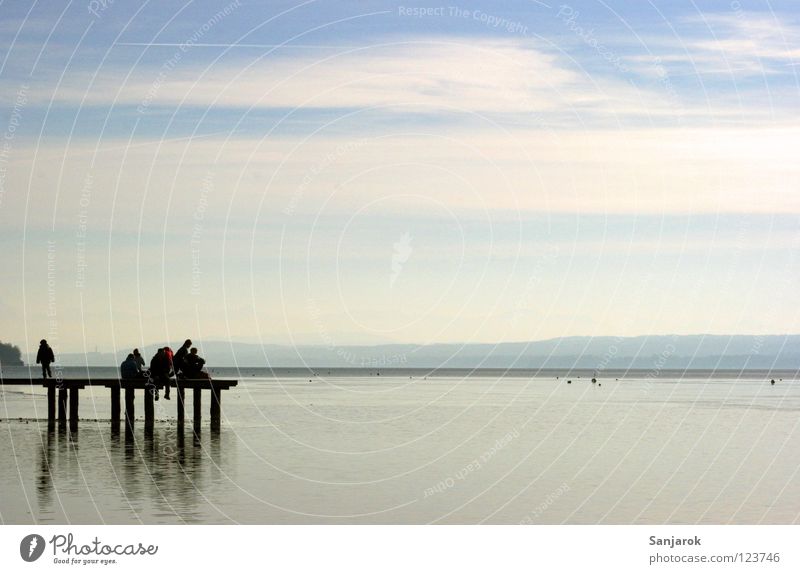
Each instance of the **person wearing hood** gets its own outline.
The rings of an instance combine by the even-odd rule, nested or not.
[[[43,379],[52,378],[52,373],[50,367],[51,363],[55,362],[54,352],[45,339],[42,339],[37,353],[36,362],[37,364],[41,364]]]
[[[184,343],[175,353],[173,359],[173,365],[176,377],[181,373],[181,374],[185,375],[186,367],[186,360],[193,342],[188,338]]]
[[[139,366],[137,362],[133,353],[130,353],[120,366],[120,375],[122,379],[134,379],[140,377],[140,371]]]

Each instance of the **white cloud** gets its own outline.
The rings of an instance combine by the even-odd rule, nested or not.
[[[53,205],[56,224],[72,229],[83,210],[93,225],[124,232],[163,232],[167,214],[171,225],[191,225],[208,173],[213,173],[213,189],[207,196],[206,222],[225,221],[233,228],[251,229],[258,216],[264,221],[317,212],[348,213],[375,202],[377,212],[404,214],[423,213],[438,205],[443,210],[489,213],[504,211],[627,213],[747,212],[800,213],[800,167],[795,158],[800,135],[800,126],[777,129],[724,128],[561,131],[460,131],[450,128],[430,129],[428,135],[393,132],[363,140],[325,135],[307,140],[289,137],[257,139],[166,141],[126,148],[122,142],[104,142],[91,170],[95,145],[77,142],[68,149],[56,146],[35,150],[18,146],[7,171],[6,193],[0,219],[8,228],[50,223],[50,215],[37,210],[35,219],[23,221],[30,196],[40,205]],[[81,204],[88,173],[92,176],[91,196],[84,210]]]
[[[400,122],[409,111],[455,122],[473,114],[525,128],[538,124],[559,128],[576,126],[643,125],[667,122],[677,126],[693,122],[733,121],[754,123],[769,117],[789,117],[783,110],[795,100],[773,100],[770,109],[741,97],[708,98],[707,94],[687,93],[666,81],[643,87],[636,77],[590,75],[591,71],[525,37],[505,40],[443,37],[380,44],[355,51],[269,55],[260,60],[246,60],[236,49],[218,61],[201,65],[177,48],[159,49],[164,66],[152,63],[127,70],[117,62],[94,72],[81,68],[40,74],[30,81],[29,100],[32,105],[48,104],[78,106],[136,106],[139,114],[170,113],[181,106],[215,110],[285,110],[371,109]],[[751,73],[759,72],[767,55],[782,58],[781,70],[792,70],[784,64],[796,54],[798,42],[781,45],[780,40],[767,35],[764,22],[749,25],[753,31],[733,17],[708,17],[725,29],[716,41],[708,41],[708,34],[665,44],[659,58],[670,74],[698,71],[736,67]],[[660,72],[652,57],[632,57],[632,70],[651,78]],[[16,84],[5,84],[6,96],[12,99]],[[797,31],[787,25],[787,38],[797,38]]]
[[[690,26],[686,33],[676,38],[653,38],[649,45],[655,56],[636,55],[629,58],[636,70],[649,75],[658,75],[661,63],[673,74],[721,74],[739,78],[758,76],[793,73],[790,65],[797,62],[800,58],[800,24],[795,20],[777,15],[743,12],[709,13],[686,19]]]
[[[173,66],[141,66],[131,70],[101,69],[95,73],[80,69],[68,70],[58,85],[55,78],[34,79],[30,92],[31,103],[50,103],[89,106],[136,106],[141,113],[158,108],[196,107],[247,109],[376,109],[385,114],[401,115],[410,112],[433,114],[452,113],[510,117],[523,127],[538,122],[554,125],[595,123],[599,117],[607,122],[688,114],[697,117],[734,114],[737,110],[722,108],[715,110],[686,108],[663,90],[639,90],[624,79],[590,77],[573,62],[543,50],[527,39],[501,40],[444,38],[398,42],[323,56],[271,56],[258,61],[243,61],[238,53],[206,66],[178,62]],[[174,52],[165,51],[163,61],[168,62]]]
[[[90,73],[81,70],[66,76],[54,99],[63,103],[157,105],[186,105],[276,108],[359,108],[377,106],[417,106],[433,111],[460,109],[479,112],[548,110],[570,101],[569,93],[558,96],[560,90],[577,82],[577,76],[560,65],[553,56],[522,42],[443,39],[398,42],[335,54],[293,57],[271,56],[258,61],[243,61],[236,55],[207,67],[181,64],[134,69],[126,79],[127,72],[101,70],[92,85]],[[174,53],[165,51],[165,63]]]

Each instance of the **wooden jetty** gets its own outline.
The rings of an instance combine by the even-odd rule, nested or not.
[[[0,386],[41,386],[47,388],[47,421],[58,421],[64,425],[68,420],[71,429],[76,430],[79,417],[80,391],[88,387],[102,387],[110,389],[111,403],[110,421],[114,424],[118,424],[121,417],[121,397],[124,396],[124,417],[127,425],[132,427],[135,419],[135,399],[136,391],[142,391],[144,398],[145,426],[152,426],[154,422],[154,391],[164,389],[163,381],[151,380],[145,378],[129,379],[67,379],[59,381],[52,379],[10,379],[0,377]],[[238,380],[194,379],[179,379],[170,379],[170,385],[174,390],[178,424],[185,424],[185,398],[186,390],[193,390],[193,421],[195,426],[199,425],[202,418],[202,390],[210,390],[210,420],[212,429],[219,429],[221,421],[221,412],[222,392],[238,385]]]

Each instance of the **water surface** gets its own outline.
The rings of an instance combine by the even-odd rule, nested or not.
[[[795,523],[800,515],[800,384],[787,378],[771,386],[761,373],[735,377],[707,375],[602,377],[594,386],[585,375],[570,374],[572,382],[550,375],[486,373],[428,376],[421,372],[341,373],[240,373],[241,386],[224,393],[222,432],[212,432],[205,419],[196,433],[191,423],[181,430],[175,422],[175,402],[157,402],[155,428],[148,434],[140,420],[131,435],[110,425],[108,390],[95,389],[81,393],[81,421],[77,432],[47,427],[44,391],[40,386],[6,387],[0,394],[0,515],[3,523],[430,523]],[[100,368],[92,376],[109,376]]]

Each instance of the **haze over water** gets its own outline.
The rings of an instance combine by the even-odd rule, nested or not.
[[[47,429],[43,388],[9,387],[0,394],[0,460],[0,479],[4,485],[0,514],[3,523],[370,523],[796,523],[800,514],[800,427],[800,385],[787,378],[772,386],[762,373],[733,378],[692,373],[686,377],[601,377],[596,386],[584,375],[567,384],[566,378],[492,375],[422,376],[405,372],[370,374],[265,377],[262,370],[224,394],[222,431],[213,434],[206,419],[197,437],[189,423],[181,434],[175,422],[175,402],[158,401],[153,436],[145,436],[143,422],[138,422],[133,437],[112,433],[106,389],[82,392],[79,432]]]

